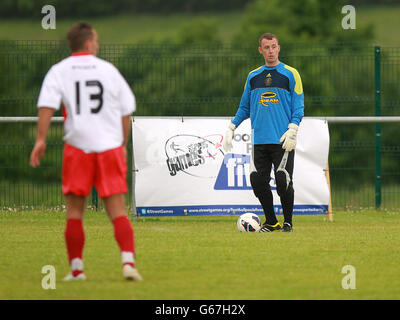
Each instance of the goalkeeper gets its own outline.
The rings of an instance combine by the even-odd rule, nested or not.
[[[301,79],[297,70],[279,61],[280,48],[277,37],[270,33],[265,33],[259,37],[259,53],[265,58],[265,64],[249,73],[237,113],[226,133],[223,147],[228,153],[232,148],[232,140],[235,129],[247,118],[251,119],[253,150],[252,160],[253,164],[250,176],[251,185],[255,195],[259,200],[263,209],[266,219],[259,232],[270,232],[280,230],[291,233],[293,227],[292,218],[294,199],[294,192],[292,178],[293,174],[295,150],[297,139],[297,130],[304,114],[304,97]],[[273,208],[273,197],[269,183],[272,164],[274,168],[277,192],[280,198],[284,217],[283,229],[278,222]],[[291,179],[286,179],[285,173],[277,170],[286,151],[289,154],[284,169]]]

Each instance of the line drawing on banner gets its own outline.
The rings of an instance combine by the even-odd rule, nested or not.
[[[224,156],[223,150],[221,149],[223,136],[220,134],[214,134],[203,137],[189,134],[179,134],[171,137],[166,140],[165,145],[166,163],[171,176],[175,176],[179,171],[189,175],[200,178],[214,178],[217,176],[211,175],[210,177],[209,173],[203,173],[201,169],[196,170],[196,167],[206,164],[206,162],[209,158],[212,161],[218,159],[218,155]],[[213,137],[218,138],[219,141],[214,142],[210,140]],[[196,171],[194,172],[188,172],[190,171]]]

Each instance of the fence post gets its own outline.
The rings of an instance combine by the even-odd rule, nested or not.
[[[376,209],[380,209],[382,199],[381,180],[381,123],[376,123],[375,130],[375,161],[376,159],[375,167],[376,171],[375,184],[375,205]],[[375,46],[374,50],[375,54],[375,112],[375,116],[381,116],[381,74],[380,70],[381,54],[381,49],[379,46]]]

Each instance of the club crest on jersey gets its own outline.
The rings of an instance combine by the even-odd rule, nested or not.
[[[276,97],[277,94],[273,92],[266,92],[262,94],[261,95],[261,99],[260,97],[259,103],[260,103],[265,106],[269,106],[270,103],[279,103],[279,99],[277,98]]]
[[[270,87],[272,83],[272,77],[270,73],[268,73],[267,77],[266,75],[265,85],[268,87]]]

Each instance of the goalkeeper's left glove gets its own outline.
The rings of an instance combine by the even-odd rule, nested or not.
[[[297,137],[298,125],[297,125],[293,123],[289,123],[288,128],[288,130],[284,133],[280,139],[280,142],[283,142],[282,148],[289,152],[295,149],[296,147],[297,141]]]

